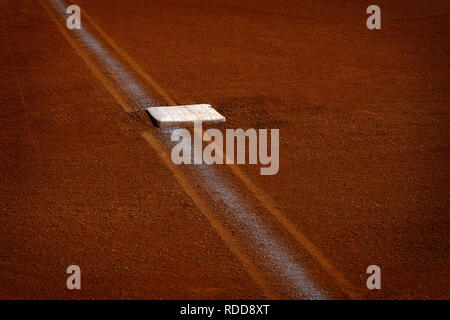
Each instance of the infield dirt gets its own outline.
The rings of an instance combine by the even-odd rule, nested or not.
[[[377,1],[382,10],[382,30],[371,31],[366,28],[366,4],[359,1],[286,1],[219,1],[181,0],[170,3],[147,1],[82,1],[73,1],[123,50],[178,104],[209,103],[228,120],[217,128],[280,128],[280,171],[274,176],[259,176],[259,166],[239,165],[241,171],[275,207],[271,211],[229,166],[214,166],[215,174],[231,188],[303,269],[313,283],[330,298],[348,298],[332,274],[277,220],[272,211],[281,212],[334,267],[362,298],[448,299],[449,231],[449,82],[448,1]],[[229,209],[214,199],[225,197],[206,186],[211,182],[194,167],[180,167],[178,177],[142,134],[150,131],[158,142],[165,141],[168,132],[154,127],[143,110],[125,111],[64,37],[38,1],[0,1],[0,299],[113,299],[120,298],[173,299],[260,299],[268,297],[241,256],[205,214],[180,180],[182,175],[209,206],[216,222],[225,227],[279,298],[302,298],[271,277],[275,271],[258,259],[251,237],[231,219]],[[67,265],[78,264],[82,271],[82,290],[66,290]],[[382,268],[382,290],[368,291],[366,268],[374,263]],[[148,83],[137,76],[156,105],[168,102]],[[115,51],[109,48],[134,76],[138,73]],[[104,40],[87,19],[82,20],[99,40]]]

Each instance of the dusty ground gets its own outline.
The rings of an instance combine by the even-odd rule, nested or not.
[[[363,298],[410,299],[449,298],[449,137],[449,6],[447,1],[377,1],[382,10],[382,30],[369,31],[365,25],[367,3],[360,1],[221,1],[88,1],[74,1],[178,103],[210,103],[228,119],[221,128],[280,128],[280,172],[274,176],[259,176],[259,166],[240,166],[247,177],[270,197],[278,210],[302,232]],[[179,179],[143,137],[141,132],[150,131],[163,142],[165,133],[153,126],[142,111],[126,112],[61,33],[39,2],[2,0],[0,8],[0,298],[101,298],[177,299],[182,298],[267,298],[267,294],[255,281],[255,275],[214,226]],[[329,272],[273,218],[266,206],[225,166],[214,168],[304,268],[311,280],[330,298],[348,298]],[[194,189],[211,205],[211,212],[236,238],[279,298],[298,297],[276,281],[247,238],[246,230],[232,223],[227,207],[219,203],[201,175],[192,168],[180,168]],[[65,268],[72,263],[82,267],[82,291],[67,291]],[[382,290],[368,291],[365,284],[367,265],[378,264],[382,271]],[[147,84],[146,93],[160,103],[165,100]],[[85,28],[93,27],[82,17]]]

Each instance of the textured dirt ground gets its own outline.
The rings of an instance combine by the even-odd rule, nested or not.
[[[228,119],[223,128],[280,128],[280,172],[274,176],[259,176],[259,166],[241,166],[246,175],[275,201],[276,207],[307,237],[364,298],[407,299],[449,298],[449,137],[449,6],[447,1],[378,1],[382,11],[382,30],[369,31],[365,25],[367,3],[360,1],[218,1],[183,0],[171,2],[149,1],[80,1],[75,2],[179,103],[210,103]],[[126,113],[76,53],[38,2],[1,0],[0,6],[0,298],[151,298],[266,298],[262,291],[164,163],[140,133],[150,129],[159,137],[165,135],[141,112]],[[331,276],[280,226],[254,196],[226,167],[219,167],[220,176],[247,202],[305,268],[313,281],[333,298],[345,297]],[[82,291],[67,291],[65,268],[72,263],[82,267]],[[365,286],[367,265],[378,264],[382,271],[382,290],[368,292]],[[183,168],[193,186],[210,201],[214,199],[191,168]],[[231,228],[226,209],[217,204],[213,211]],[[160,97],[148,87],[148,94],[161,103]],[[245,237],[237,232],[245,249]]]

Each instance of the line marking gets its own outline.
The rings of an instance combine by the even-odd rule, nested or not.
[[[215,216],[207,204],[190,185],[184,174],[172,162],[169,156],[159,144],[151,131],[145,131],[140,134],[147,141],[150,146],[160,157],[189,196],[194,202],[226,245],[246,269],[252,279],[261,289],[266,297],[270,299],[277,299],[279,298],[264,279],[254,264],[244,250],[230,232],[229,233]],[[125,111],[130,112],[132,109],[120,96],[115,90],[108,79],[106,79],[100,70],[77,43],[73,40],[64,28],[58,21],[46,4],[41,0],[38,1],[55,23],[60,31],[72,46],[76,50],[78,54],[94,73],[101,82],[108,90]],[[169,95],[168,103],[177,104]]]
[[[247,187],[247,188],[251,190],[255,196],[276,219],[281,225],[285,227],[290,234],[295,238],[297,242],[309,252],[326,271],[330,275],[335,279],[341,290],[351,298],[354,299],[361,299],[359,293],[354,289],[352,285],[332,264],[319,250],[302,232],[297,229],[294,225],[276,206],[273,200],[260,188],[252,182],[244,172],[235,165],[231,165],[231,169],[234,174],[240,178]]]
[[[235,212],[231,215],[232,219],[239,223],[242,228],[246,228],[246,235],[255,246],[255,249],[265,261],[265,265],[271,265],[275,276],[281,279],[287,279],[290,283],[290,287],[308,299],[318,299],[323,300],[327,299],[327,294],[314,284],[307,275],[307,270],[302,267],[290,253],[289,248],[276,239],[270,229],[266,228],[263,221],[260,218],[257,212],[253,212],[241,197],[235,192],[233,187],[222,180],[219,176],[206,173],[207,170],[198,170],[197,174],[204,178],[205,187],[214,193],[219,194],[226,194],[225,198],[218,196],[216,201],[221,201]],[[199,136],[204,134],[202,128],[197,128],[194,128],[194,135],[199,139],[203,139]]]
[[[335,279],[341,290],[352,299],[360,299],[361,297],[357,290],[353,286],[333,265],[307,237],[300,231],[294,225],[276,206],[273,200],[264,191],[251,181],[251,179],[240,169],[235,165],[231,165],[231,170],[246,186],[271,214],[295,239],[324,269],[331,277]],[[160,94],[172,105],[176,105],[175,100],[128,54],[115,43],[85,12],[84,14],[100,35],[102,35],[112,48],[116,50],[119,55],[123,57],[135,70],[140,75]],[[222,157],[224,156],[222,152]]]
[[[271,299],[277,299],[277,295],[270,289],[270,287],[259,273],[256,267],[232,235],[223,226],[221,222],[217,219],[207,203],[202,199],[191,185],[179,168],[174,164],[169,156],[155,138],[151,131],[145,131],[140,133],[170,170],[185,191],[191,198],[228,247],[248,270],[251,277],[260,287],[263,291],[265,295]]]
[[[65,26],[62,26],[58,19],[55,16],[48,6],[43,0],[39,0],[40,4],[49,16],[57,26],[59,30],[69,43],[75,49],[77,53],[91,70],[97,78],[104,86],[121,106],[126,112],[132,112],[133,110],[125,101],[122,97],[117,91],[114,86],[111,82],[101,71],[93,61],[75,41],[69,34]]]
[[[104,32],[91,18],[84,10],[83,15],[96,30],[106,41],[129,65],[133,67],[133,68],[142,78],[146,80],[149,85],[159,94],[164,98],[169,105],[176,106],[177,104],[175,100],[150,76],[132,57],[117,45],[115,41]]]

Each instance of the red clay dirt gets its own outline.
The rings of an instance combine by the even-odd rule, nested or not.
[[[447,299],[449,254],[449,86],[448,1],[378,1],[382,11],[382,30],[370,31],[365,26],[367,4],[359,1],[241,1],[237,2],[182,0],[171,3],[143,1],[74,1],[178,103],[211,103],[228,121],[218,128],[280,128],[280,172],[274,176],[259,176],[259,166],[241,166],[242,171],[275,203],[276,208],[294,224],[353,286],[363,299]],[[39,3],[21,0],[0,2],[0,211],[0,299],[112,299],[118,298],[173,299],[203,299],[268,298],[251,273],[230,248],[167,165],[141,135],[146,130],[163,140],[164,132],[154,127],[143,112],[126,113],[66,40]],[[214,168],[301,263],[312,280],[331,298],[347,298],[333,277],[276,220],[244,184],[224,165]],[[232,230],[253,260],[251,245],[247,246],[244,232],[227,220],[227,209],[217,204],[211,208],[220,221]],[[370,291],[366,289],[366,267],[375,264],[382,268],[382,290]],[[82,290],[67,290],[65,269],[73,263],[82,269]],[[192,168],[181,168],[199,194],[212,201],[214,197]],[[146,92],[160,104],[165,101],[147,85]],[[284,298],[297,297],[279,287],[278,296]],[[267,276],[270,285],[276,287],[276,281]]]

